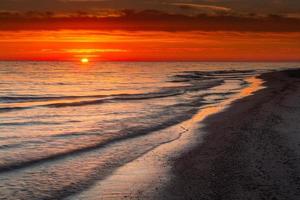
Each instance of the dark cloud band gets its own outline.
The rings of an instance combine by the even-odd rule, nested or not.
[[[190,16],[179,14],[169,14],[165,12],[151,10],[141,11],[139,12],[131,10],[112,10],[111,12],[107,11],[104,11],[98,15],[91,15],[90,13],[80,12],[63,15],[49,12],[28,12],[24,13],[14,12],[0,12],[0,30],[47,30],[70,29],[103,30],[115,30],[138,31],[145,31],[149,30],[154,31],[194,31],[198,30],[203,31],[250,31],[257,32],[261,31],[280,32],[300,32],[300,19],[294,18],[290,18],[274,15],[270,15],[266,17],[252,16],[220,15],[211,16],[211,15],[202,14],[194,16]]]

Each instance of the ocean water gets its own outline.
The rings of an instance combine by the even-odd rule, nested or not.
[[[139,157],[157,146],[177,139],[181,135],[181,131],[164,132],[163,130],[190,119],[200,110],[209,106],[216,106],[220,103],[232,97],[244,88],[250,86],[246,79],[268,71],[297,67],[298,63],[203,63],[159,62],[115,63],[105,62],[83,64],[66,62],[0,62],[0,199],[62,199],[83,192],[98,182],[103,180],[117,168]]]

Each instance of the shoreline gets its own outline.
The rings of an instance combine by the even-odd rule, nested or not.
[[[202,122],[207,116],[214,115],[222,111],[231,105],[231,103],[246,96],[251,94],[256,91],[262,89],[262,80],[255,77],[249,77],[245,79],[249,84],[249,86],[244,88],[237,94],[221,103],[201,109],[193,118],[171,127],[164,130],[165,134],[171,134],[174,132],[182,132],[180,137],[167,143],[161,145],[150,151],[138,158],[118,168],[109,176],[103,180],[97,183],[86,191],[66,199],[70,200],[87,199],[91,200],[102,199],[157,199],[156,195],[172,180],[172,160],[181,155],[185,152],[196,147],[202,143],[202,138],[206,133],[202,131],[201,133],[198,132],[198,128],[203,126]],[[155,132],[151,134],[156,134]]]
[[[161,145],[155,148],[138,158],[118,168],[109,176],[85,191],[66,199],[71,200],[86,199],[90,200],[109,199],[196,199],[213,200],[218,199],[273,199],[297,199],[300,194],[299,188],[300,184],[299,173],[300,137],[296,134],[300,127],[299,119],[300,113],[300,107],[295,103],[300,101],[300,70],[288,71],[271,72],[260,75],[259,78],[251,77],[247,80],[252,84],[245,88],[236,96],[223,103],[199,111],[192,119],[165,130],[166,132],[183,131],[182,135],[177,139]],[[298,78],[293,78],[287,75],[295,74]],[[287,104],[281,108],[280,104]],[[287,109],[287,105],[293,107]],[[291,118],[291,108],[293,113]]]
[[[300,166],[299,162],[300,148],[300,137],[297,133],[300,128],[300,108],[297,102],[300,102],[300,69],[266,73],[260,76],[265,82],[266,88],[258,91],[253,95],[241,99],[235,102],[225,111],[209,117],[202,122],[206,125],[201,129],[207,132],[202,143],[171,161],[172,169],[172,179],[156,194],[154,199],[203,199],[207,200],[226,199],[296,199],[300,198]]]

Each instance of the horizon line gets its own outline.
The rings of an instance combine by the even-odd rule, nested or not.
[[[271,62],[276,63],[276,62],[280,63],[287,62],[296,62],[294,63],[300,62],[300,58],[299,60],[95,60],[91,60],[90,63],[107,62],[255,62]],[[81,61],[73,60],[39,60],[23,59],[19,59],[11,60],[13,59],[9,59],[7,60],[0,60],[0,62],[63,62],[74,63],[78,63]]]

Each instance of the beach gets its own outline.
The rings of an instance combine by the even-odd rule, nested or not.
[[[89,69],[79,68],[72,63],[40,63],[24,62],[8,63],[2,62],[0,73],[2,86],[0,100],[0,199],[44,200],[48,199],[85,200],[144,199],[246,199],[297,199],[299,194],[299,138],[297,134],[299,118],[299,70],[284,70],[297,67],[294,63],[142,63],[89,63]],[[163,72],[158,70],[161,66],[165,67]]]
[[[155,199],[262,199],[290,199],[300,199],[300,137],[299,133],[300,127],[300,70],[290,70],[288,71],[266,73],[260,76],[265,82],[265,89],[260,90],[253,95],[246,97],[235,102],[225,111],[209,117],[204,120],[205,127],[201,129],[207,132],[201,144],[179,156],[172,161],[172,178],[157,195]]]
[[[205,199],[209,200],[222,199],[299,199],[299,142],[300,138],[298,134],[300,110],[297,103],[300,99],[299,70],[282,71],[265,73],[252,80],[250,85],[239,93],[236,98],[215,107],[209,107],[202,110],[190,120],[182,123],[177,126],[187,128],[179,138],[159,146],[140,157],[119,168],[110,176],[81,194],[74,196],[70,200],[87,199],[91,200],[102,199]],[[176,131],[176,126],[169,130]]]
[[[300,16],[300,0],[151,0],[0,0],[0,70],[0,200],[300,200]]]

